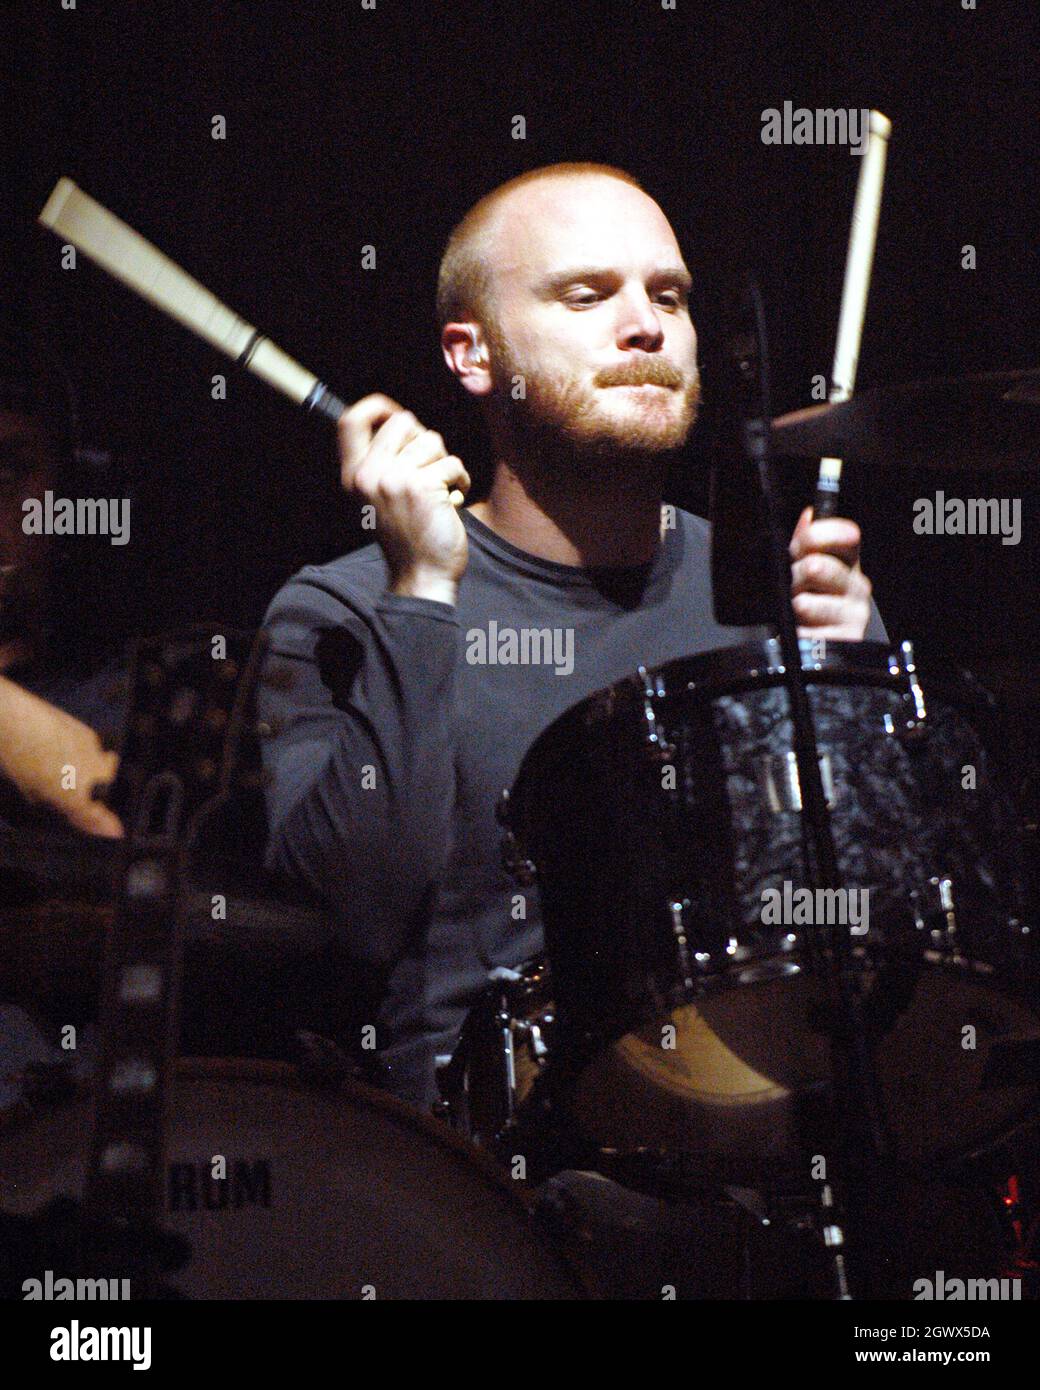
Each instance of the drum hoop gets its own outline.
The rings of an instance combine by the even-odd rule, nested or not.
[[[290,1091],[334,1100],[347,1099],[366,1105],[419,1134],[429,1138],[439,1147],[455,1153],[478,1171],[494,1187],[504,1193],[513,1205],[519,1204],[529,1215],[534,1207],[533,1199],[508,1178],[489,1156],[437,1119],[385,1092],[350,1077],[345,1077],[328,1086],[302,1080],[293,1064],[263,1059],[204,1057],[177,1058],[175,1066],[175,1082],[184,1079],[210,1079],[233,1082],[280,1086]]]
[[[664,678],[666,700],[671,686],[675,693],[696,694],[711,698],[780,683],[785,670],[775,638],[763,642],[716,650],[670,661],[654,670]],[[827,640],[822,655],[810,658],[807,640],[802,639],[802,669],[810,686],[865,686],[907,691],[907,671],[898,648],[883,643]],[[918,674],[930,694],[960,708],[989,709],[993,700],[971,673],[926,657],[916,663]],[[693,667],[693,672],[682,678]]]
[[[175,1062],[174,1089],[181,1078],[212,1079],[282,1086],[288,1090],[334,1100],[352,1100],[373,1109],[460,1158],[465,1166],[485,1180],[486,1186],[503,1197],[506,1205],[531,1223],[532,1235],[542,1234],[536,1223],[536,1199],[506,1174],[500,1164],[466,1138],[451,1129],[446,1122],[431,1116],[387,1093],[348,1076],[340,1079],[335,1084],[319,1085],[302,1079],[293,1064],[262,1059],[198,1057],[183,1057]],[[577,1298],[596,1298],[598,1294],[593,1277],[580,1257],[580,1252],[543,1238],[544,1254],[572,1284]]]
[[[667,700],[690,694],[708,700],[778,685],[784,674],[777,639],[771,638],[736,646],[717,648],[691,656],[677,658],[648,669],[645,676],[633,673],[581,699],[548,725],[527,749],[514,779],[503,814],[506,825],[517,828],[517,808],[523,803],[525,786],[533,774],[531,770],[544,761],[573,728],[585,725],[591,710],[614,690],[639,693],[660,678],[664,694],[653,698]],[[897,646],[888,643],[828,640],[819,659],[809,659],[808,639],[802,639],[803,667],[809,686],[864,686],[901,693],[909,690],[907,673]],[[927,695],[983,718],[993,715],[993,696],[966,669],[946,667],[934,659],[923,658],[916,668]]]
[[[194,1080],[281,1087],[287,1091],[332,1101],[350,1100],[379,1112],[461,1158],[514,1206],[519,1205],[528,1215],[535,1209],[534,1199],[503,1172],[499,1164],[445,1123],[383,1091],[348,1076],[326,1085],[301,1079],[294,1064],[266,1059],[193,1056],[174,1059],[173,1085]],[[47,1107],[57,1112],[89,1101],[92,1091],[92,1078],[75,1080],[65,1095]],[[16,1103],[0,1125],[0,1134],[34,1127],[36,1114],[24,1111]],[[176,1104],[170,1103],[169,1122],[176,1119]]]

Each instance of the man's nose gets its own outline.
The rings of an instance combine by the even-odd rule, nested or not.
[[[660,320],[650,299],[645,293],[634,293],[624,298],[618,325],[618,345],[625,348],[639,347],[645,350],[657,350],[663,345],[664,333]]]

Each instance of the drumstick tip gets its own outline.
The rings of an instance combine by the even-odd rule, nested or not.
[[[77,190],[76,183],[67,177],[63,176],[59,178],[38,217],[38,222],[48,228],[53,229],[69,196]]]
[[[892,128],[892,122],[878,110],[871,110],[869,121],[869,132],[878,136],[886,141],[890,139]]]

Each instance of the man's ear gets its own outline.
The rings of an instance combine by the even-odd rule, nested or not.
[[[442,351],[449,370],[458,378],[464,389],[477,396],[487,395],[492,387],[488,349],[479,326],[472,323],[447,323],[442,330]]]

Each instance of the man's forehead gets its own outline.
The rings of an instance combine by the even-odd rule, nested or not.
[[[492,260],[497,271],[509,277],[535,275],[568,265],[604,265],[659,262],[670,267],[683,263],[675,236],[663,212],[646,193],[618,179],[597,175],[578,175],[541,180],[519,187],[502,203],[493,235]]]

